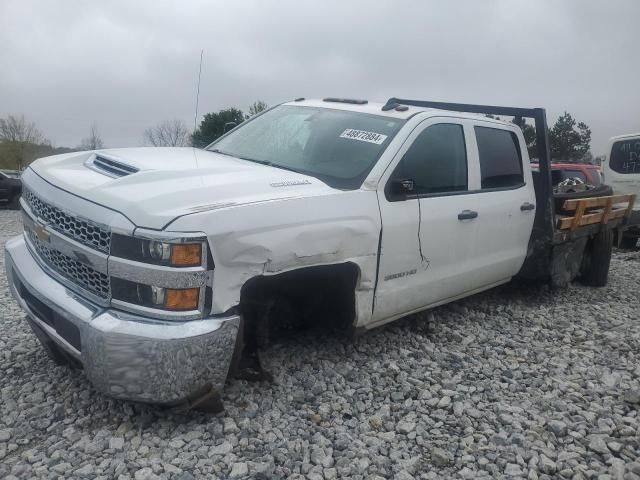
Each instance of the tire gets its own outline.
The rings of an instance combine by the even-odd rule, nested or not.
[[[627,250],[635,249],[637,246],[639,238],[635,236],[623,235],[623,236],[620,243],[619,248],[624,249],[629,249]]]
[[[599,186],[589,190],[578,192],[554,193],[554,204],[556,213],[570,214],[574,213],[563,210],[564,201],[569,200],[598,197],[603,196],[609,196],[613,195],[613,191],[611,187],[607,185],[599,185]]]
[[[605,286],[607,283],[610,264],[613,245],[613,231],[610,229],[605,229],[594,236],[588,243],[583,256],[583,262],[581,272],[581,282],[586,285],[590,286],[599,287]]]

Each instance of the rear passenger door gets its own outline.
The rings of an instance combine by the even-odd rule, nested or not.
[[[523,137],[514,129],[490,122],[476,122],[473,127],[474,134],[469,140],[474,143],[480,169],[480,193],[477,204],[478,218],[476,234],[477,238],[473,255],[477,267],[473,281],[479,286],[502,282],[509,279],[519,271],[525,259],[535,216],[535,192]]]

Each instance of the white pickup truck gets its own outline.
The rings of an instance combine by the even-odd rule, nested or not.
[[[97,388],[116,398],[186,406],[216,404],[233,362],[255,370],[256,349],[269,326],[285,317],[341,326],[357,332],[509,282],[516,275],[564,284],[578,276],[591,285],[606,284],[611,248],[611,229],[621,221],[620,213],[597,223],[578,220],[561,223],[553,208],[544,110],[452,104],[391,99],[385,104],[334,98],[316,101],[300,99],[274,107],[240,125],[204,149],[184,148],[129,148],[65,154],[37,160],[22,174],[24,234],[6,243],[6,268],[11,287],[33,330],[55,361],[80,365]],[[539,130],[540,170],[534,179],[521,129],[512,124],[467,112],[534,117]]]

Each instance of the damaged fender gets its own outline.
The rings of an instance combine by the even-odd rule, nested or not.
[[[204,231],[208,237],[215,267],[213,277],[212,314],[223,313],[238,305],[242,287],[249,279],[262,275],[267,276],[307,267],[351,262],[359,267],[359,277],[356,287],[356,328],[371,322],[373,299],[377,266],[377,254],[381,225],[376,192],[363,190],[347,191],[333,191],[328,194],[282,199],[256,204],[236,206],[192,214],[179,218],[168,227],[173,231]]]

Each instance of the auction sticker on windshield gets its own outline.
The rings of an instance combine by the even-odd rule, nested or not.
[[[367,142],[377,144],[382,144],[386,140],[387,136],[382,134],[371,132],[359,130],[351,129],[346,129],[340,136],[340,138],[345,138]]]

